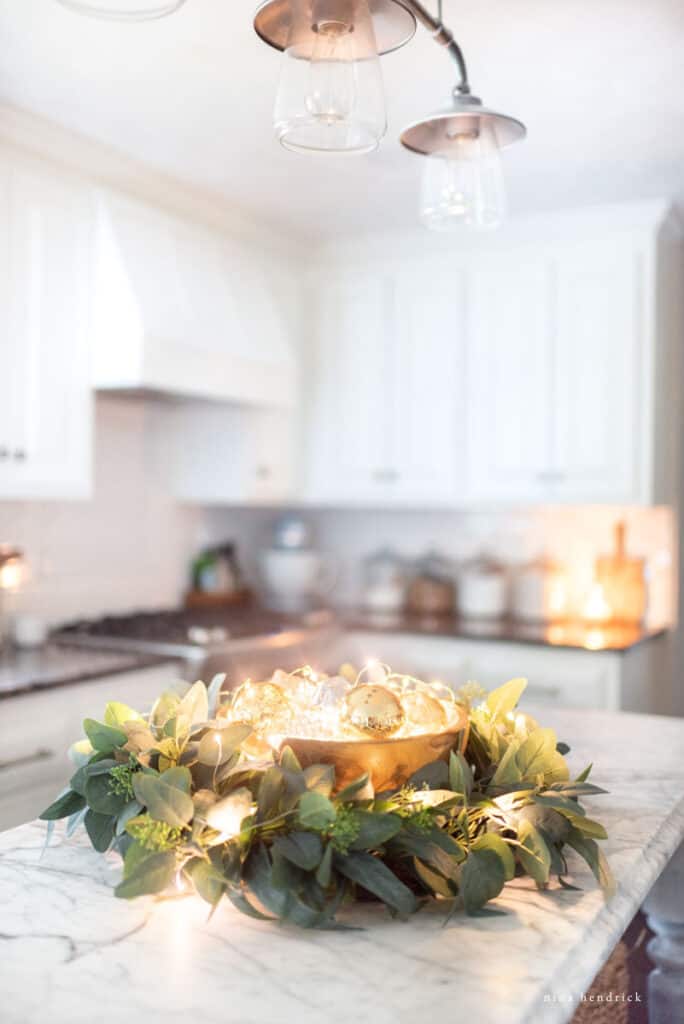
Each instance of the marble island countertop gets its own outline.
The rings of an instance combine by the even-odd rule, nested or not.
[[[41,860],[44,826],[35,822],[0,835],[0,981],[3,1024],[37,1024],[49,1018],[55,1024],[118,1024],[123,1020],[182,1022],[194,1019],[213,1024],[341,1024],[354,1020],[386,1024],[445,1019],[491,1024],[559,1024],[572,1018],[578,997],[585,991],[684,836],[684,720],[606,713],[544,711],[544,718],[572,747],[571,766],[578,771],[593,760],[595,781],[611,791],[586,803],[607,826],[610,838],[604,846],[619,884],[616,896],[606,905],[583,863],[571,856],[572,880],[584,890],[538,893],[529,881],[512,882],[491,906],[506,913],[469,919],[458,913],[444,926],[444,909],[433,905],[406,922],[393,921],[376,905],[348,910],[345,921],[364,930],[306,932],[249,919],[223,904],[207,922],[207,907],[197,899],[119,901],[110,894],[119,874],[116,858],[107,861],[90,850],[83,835],[67,841],[60,833]]]

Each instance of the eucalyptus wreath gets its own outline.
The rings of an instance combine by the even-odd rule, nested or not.
[[[443,901],[447,910],[477,914],[516,875],[528,875],[542,890],[554,879],[569,889],[567,850],[580,854],[606,892],[613,888],[610,869],[598,843],[607,837],[602,825],[586,815],[580,799],[606,792],[588,781],[591,766],[572,780],[565,757],[569,748],[529,716],[515,711],[526,681],[515,679],[486,695],[470,683],[457,696],[468,707],[469,731],[464,754],[454,749],[447,760],[428,763],[396,791],[375,793],[366,774],[338,791],[332,764],[302,767],[288,746],[265,761],[254,761],[242,749],[253,727],[217,717],[223,677],[217,677],[209,687],[198,681],[183,695],[165,691],[146,716],[117,701],[107,704],[103,721],[84,720],[85,739],[73,745],[70,753],[77,767],[68,787],[40,817],[48,822],[48,841],[57,819],[67,819],[67,836],[83,824],[96,852],[116,851],[123,857],[123,876],[114,893],[121,898],[195,890],[214,910],[224,897],[245,914],[262,919],[280,919],[306,928],[334,926],[340,908],[360,898],[380,900],[393,916],[407,917],[429,899]]]

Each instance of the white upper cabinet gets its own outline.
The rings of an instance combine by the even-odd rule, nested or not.
[[[89,278],[92,211],[90,192],[80,181],[46,172],[41,165],[4,151],[0,155],[0,215],[4,225],[0,250],[3,374],[7,383],[0,419],[0,498],[82,498],[90,495],[92,423],[89,335]]]
[[[203,401],[185,401],[160,403],[151,411],[153,464],[163,476],[172,493],[180,500],[203,505],[268,505],[291,500],[296,493],[296,422],[291,410]]]
[[[555,408],[553,423],[554,452],[552,485],[555,498],[566,501],[584,501],[589,494],[592,501],[629,502],[639,498],[639,460],[644,438],[639,419],[643,406],[649,401],[649,385],[641,371],[644,357],[644,256],[639,246],[622,248],[600,244],[570,249],[555,265],[556,321],[552,392]]]
[[[312,331],[313,371],[310,384],[312,399],[306,424],[309,450],[305,496],[310,502],[389,505],[427,505],[455,501],[459,459],[459,389],[460,385],[462,280],[460,274],[447,274],[427,265],[398,271],[338,275],[332,287],[320,288]]]
[[[467,374],[463,386],[466,414],[468,497],[476,501],[521,498],[537,500],[544,498],[553,464],[553,441],[550,425],[554,404],[550,386],[553,369],[552,336],[552,279],[550,269],[542,260],[528,258],[519,260],[503,259],[483,260],[469,275],[469,300]]]
[[[390,366],[391,340],[389,333],[392,296],[391,281],[386,277],[370,278],[351,274],[342,276],[328,287],[323,287],[323,277],[314,281],[313,360],[306,431],[309,458],[306,495],[313,501],[361,502],[384,493],[392,483],[396,468],[392,464],[392,430],[394,411]]]
[[[473,503],[490,499],[515,502],[632,502],[644,500],[640,488],[639,459],[644,447],[639,415],[650,398],[648,382],[640,373],[643,357],[643,256],[640,246],[629,238],[620,245],[605,243],[559,246],[534,259],[514,252],[504,260],[483,259],[471,276],[471,304],[468,340],[467,408],[468,412],[468,496]]]
[[[239,246],[226,236],[162,210],[113,193],[101,193],[98,213],[94,327],[96,387],[111,390],[144,390],[208,399],[285,406],[294,404],[295,360],[283,317],[257,251],[249,246]]]
[[[367,241],[326,252],[325,272],[314,270],[311,335],[312,369],[306,395],[308,454],[304,500],[327,503],[424,506],[565,503],[645,504],[673,501],[672,481],[677,479],[683,306],[681,230],[663,203],[655,202],[560,214],[526,222],[495,235],[447,240]]]

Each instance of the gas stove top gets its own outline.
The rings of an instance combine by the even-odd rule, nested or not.
[[[105,617],[95,620],[83,620],[65,625],[53,638],[58,643],[107,649],[121,649],[200,660],[209,654],[238,651],[257,646],[284,647],[291,643],[302,642],[315,630],[332,625],[332,616],[326,612],[318,612],[296,618],[253,607],[209,610],[160,610]]]

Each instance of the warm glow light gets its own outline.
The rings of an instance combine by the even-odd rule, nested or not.
[[[206,815],[207,824],[220,833],[219,841],[223,842],[231,839],[240,834],[242,821],[254,811],[254,805],[252,795],[248,789],[240,788],[229,796],[218,801],[209,808]]]
[[[15,589],[21,584],[23,576],[23,565],[20,559],[11,559],[0,566],[0,589],[7,590]]]
[[[592,586],[583,608],[582,617],[585,621],[601,623],[610,621],[612,614],[612,610],[606,599],[604,588],[599,582],[595,582]]]

